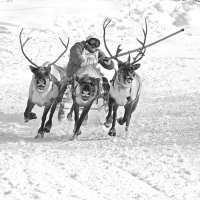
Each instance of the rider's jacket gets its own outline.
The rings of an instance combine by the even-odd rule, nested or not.
[[[73,45],[70,50],[69,62],[68,62],[66,70],[67,75],[68,79],[72,77],[74,73],[76,73],[79,68],[80,70],[80,64],[84,62],[85,62],[87,66],[89,64],[93,64],[96,66],[97,63],[100,63],[104,68],[109,70],[114,68],[114,65],[113,60],[110,65],[108,65],[102,60],[106,57],[105,56],[104,52],[99,49],[97,49],[94,53],[90,53],[87,49],[85,41],[81,41],[83,42],[78,42]]]

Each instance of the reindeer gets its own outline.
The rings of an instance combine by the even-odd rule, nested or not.
[[[65,49],[55,61],[50,63],[46,61],[43,65],[39,66],[36,64],[30,59],[29,58],[24,51],[24,47],[25,45],[31,38],[28,37],[24,43],[22,43],[22,39],[21,37],[23,30],[22,28],[19,37],[21,50],[26,59],[31,63],[30,68],[33,74],[32,80],[30,84],[29,90],[29,94],[26,108],[24,114],[24,119],[26,123],[30,120],[35,119],[37,118],[36,114],[32,112],[33,107],[36,105],[40,106],[40,107],[44,106],[44,109],[42,117],[42,122],[40,128],[38,129],[38,133],[35,138],[42,137],[43,139],[45,131],[46,133],[50,132],[52,125],[52,120],[56,107],[58,103],[57,97],[59,93],[61,82],[62,81],[64,80],[66,76],[65,71],[62,67],[60,67],[55,64],[64,54],[67,50],[69,42],[69,38],[66,46],[60,38],[59,38],[62,44],[64,45]],[[45,124],[46,118],[46,117],[50,109],[51,109],[48,120]]]
[[[145,30],[143,29],[144,38],[143,42],[137,39],[142,46],[138,51],[137,55],[133,58],[133,62],[130,61],[130,53],[126,62],[123,62],[118,59],[118,55],[121,50],[119,44],[115,56],[111,54],[107,46],[105,37],[106,33],[106,29],[111,20],[107,19],[104,22],[103,26],[104,36],[103,34],[105,48],[110,56],[117,61],[118,67],[114,76],[111,82],[109,94],[108,107],[109,111],[104,124],[107,128],[112,124],[111,128],[109,130],[108,135],[112,136],[116,136],[116,128],[115,130],[116,120],[121,126],[126,122],[125,132],[128,133],[129,126],[131,117],[137,106],[139,100],[141,89],[141,81],[139,75],[135,71],[141,66],[137,62],[142,59],[144,55],[146,50],[145,46],[147,33],[147,23],[145,19]],[[119,106],[124,106],[125,109],[124,116],[117,119],[117,111]]]
[[[87,66],[80,68],[77,72],[73,77],[72,80],[72,84],[71,88],[72,92],[72,96],[73,104],[70,113],[67,115],[72,115],[72,111],[74,111],[74,115],[75,123],[73,132],[73,136],[69,140],[73,140],[77,138],[81,133],[81,132],[80,128],[83,122],[88,115],[88,113],[92,105],[95,100],[101,97],[101,91],[102,83],[101,85],[102,76],[100,72],[95,66],[91,65],[87,65]],[[79,108],[83,106],[83,109],[80,118],[79,115]]]

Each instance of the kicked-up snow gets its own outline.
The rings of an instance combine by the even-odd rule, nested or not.
[[[197,19],[200,14],[200,4],[194,1],[146,1],[132,0],[128,1],[110,0],[60,1],[16,0],[9,1],[4,0],[0,2],[0,116],[0,199],[5,200],[128,200],[200,200],[200,113],[199,93],[200,78],[199,55],[200,25]],[[89,114],[89,120],[87,125],[82,127],[82,133],[76,141],[70,141],[74,124],[65,118],[60,123],[57,118],[57,110],[54,115],[52,130],[42,139],[34,139],[41,122],[42,108],[35,107],[33,112],[37,113],[38,118],[27,123],[24,122],[23,114],[28,96],[28,91],[32,75],[27,61],[20,50],[19,39],[19,32],[24,28],[23,40],[32,37],[26,45],[26,54],[36,63],[40,65],[46,61],[54,61],[63,49],[59,36],[65,43],[70,36],[69,48],[75,42],[86,38],[88,34],[95,33],[100,37],[102,50],[106,52],[103,44],[102,31],[103,20],[107,17],[112,18],[112,25],[108,28],[106,37],[109,48],[114,55],[118,44],[122,44],[123,52],[137,48],[139,44],[135,38],[142,39],[142,28],[144,24],[144,19],[147,18],[148,26],[147,44],[179,30],[184,27],[186,31],[146,49],[146,54],[141,61],[141,67],[137,71],[142,80],[142,94],[137,108],[132,116],[129,134],[124,133],[126,128],[117,124],[117,135],[115,139],[107,135],[108,131],[103,125],[105,117],[105,111],[92,109]],[[58,65],[65,67],[68,61],[69,50],[59,61]],[[110,79],[114,72],[103,70],[104,74]],[[67,104],[65,108],[67,114],[71,105]],[[119,116],[123,115],[123,109],[119,108]],[[126,60],[128,56],[123,56],[121,60]]]

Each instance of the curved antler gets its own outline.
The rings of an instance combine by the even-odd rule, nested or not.
[[[122,50],[121,48],[120,50],[120,46],[122,45],[118,45],[118,46],[115,56],[112,55],[107,46],[106,41],[105,34],[106,36],[106,29],[109,24],[110,24],[111,20],[111,19],[106,18],[103,24],[103,34],[104,44],[107,51],[111,58],[116,60],[118,63],[121,62],[121,61],[117,59],[118,55]]]
[[[111,21],[111,19],[106,18],[103,24],[103,34],[104,44],[107,51],[110,56],[113,57],[107,46],[105,37],[106,33],[106,29],[109,24]]]
[[[23,28],[22,28],[19,36],[20,44],[22,52],[26,59],[33,65],[37,68],[39,66],[37,65],[33,62],[31,61],[33,60],[29,59],[29,57],[25,54],[24,49],[25,44],[32,38],[28,37],[24,43],[22,43],[22,39],[21,37],[23,30]],[[65,49],[57,59],[53,62],[48,65],[50,66],[56,63],[64,54],[67,50],[68,48],[69,43],[69,39],[68,37],[68,41],[67,45],[65,45],[61,38],[59,38],[62,44],[64,45]]]
[[[28,61],[34,66],[37,68],[39,66],[37,65],[33,62],[32,61],[32,60],[28,58],[29,57],[25,54],[24,50],[24,47],[25,45],[28,41],[29,40],[32,38],[28,37],[24,43],[22,45],[22,41],[21,37],[23,30],[23,28],[22,28],[19,36],[20,44],[21,49],[23,54]]]
[[[138,54],[133,58],[133,62],[131,63],[132,65],[139,61],[140,60],[141,60],[144,55],[146,50],[145,46],[147,34],[147,22],[145,17],[145,31],[143,27],[142,31],[143,30],[144,37],[144,41],[142,42],[138,39],[136,38],[138,42],[143,46],[137,50],[138,52]]]
[[[66,43],[65,45],[61,38],[59,38],[62,44],[64,45],[65,49],[55,61],[49,64],[49,66],[50,66],[56,63],[64,54],[67,50],[68,49],[69,41],[69,37],[68,40],[67,46]]]

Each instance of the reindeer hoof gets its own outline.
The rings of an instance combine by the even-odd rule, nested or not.
[[[31,112],[29,114],[29,120],[36,119],[37,119],[37,117],[35,113]]]
[[[39,128],[38,131],[38,133],[35,138],[44,138],[45,130],[45,128]]]
[[[116,136],[116,131],[114,130],[110,130],[108,133],[108,135],[112,136]]]
[[[49,127],[45,127],[44,130],[44,132],[49,133],[51,129]]]
[[[82,132],[83,131],[79,130],[76,135],[77,135],[77,136],[82,134]]]
[[[42,133],[38,133],[35,137],[35,139],[40,138],[44,138],[44,132]]]
[[[113,120],[112,117],[108,117],[110,118],[106,118],[106,122],[104,124],[107,128],[111,126],[109,125],[111,125]]]
[[[52,125],[52,123],[48,121],[45,125],[44,131],[48,133],[50,132]]]
[[[111,123],[107,122],[105,122],[104,125],[106,128],[110,127]]]
[[[104,124],[107,128],[110,127],[111,123],[112,125],[113,118],[111,117],[107,118],[106,117],[106,122]]]
[[[74,141],[77,140],[78,135],[77,137],[77,135],[73,135],[70,139],[70,141]]]
[[[29,118],[25,118],[24,116],[24,121],[27,122],[29,121]]]
[[[121,117],[117,119],[117,122],[121,125],[123,125],[125,122],[122,117]]]
[[[74,135],[70,138],[70,140],[74,140],[76,138],[80,135],[81,135],[82,131],[79,129],[76,133],[74,129],[73,131]]]
[[[35,113],[31,112],[28,114],[29,115],[25,117],[24,115],[24,121],[27,122],[30,120],[35,119],[37,119],[37,117]]]

